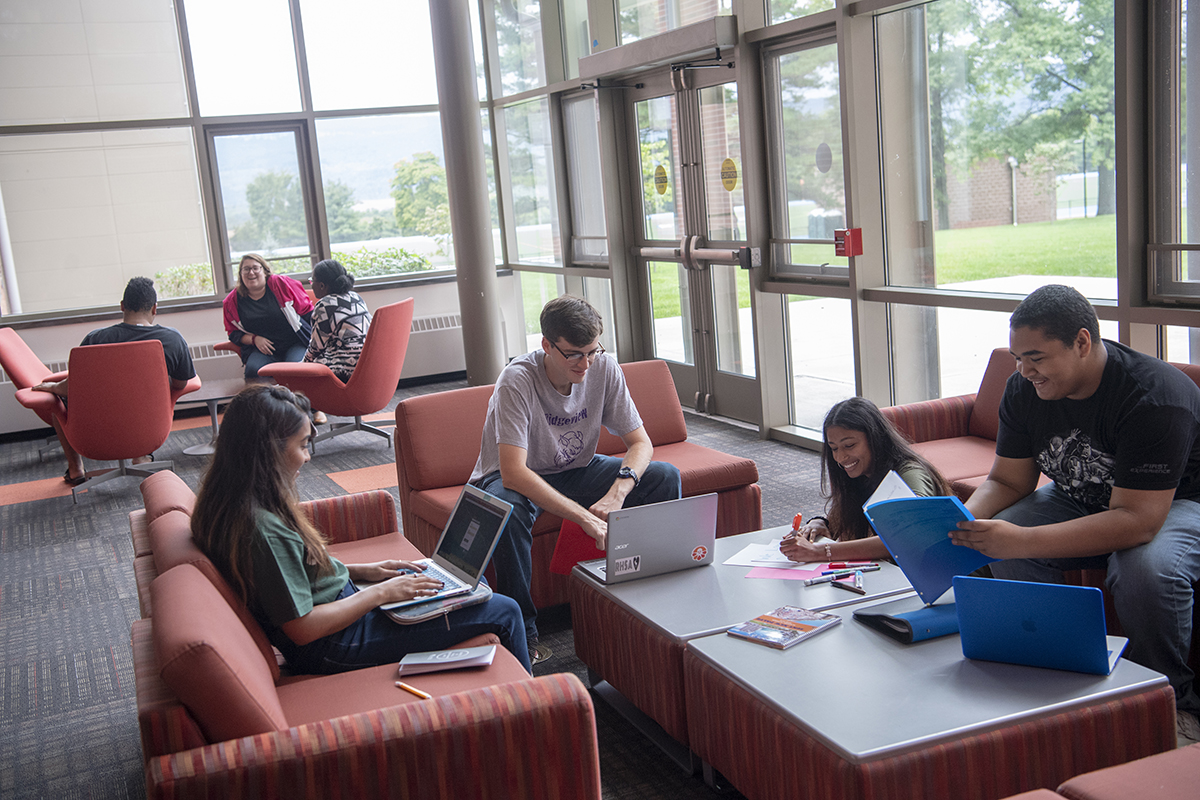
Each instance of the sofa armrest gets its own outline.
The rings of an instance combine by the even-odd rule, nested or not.
[[[969,426],[976,395],[971,394],[883,408],[882,413],[912,443],[966,436],[970,435]]]
[[[573,674],[555,674],[290,728],[149,759],[146,766],[147,798],[344,797],[469,798],[553,797],[600,798],[600,777],[594,710],[586,689]]]
[[[397,520],[395,498],[384,489],[300,503],[302,508],[319,531],[325,535],[331,544],[366,539],[396,532],[400,529]]]

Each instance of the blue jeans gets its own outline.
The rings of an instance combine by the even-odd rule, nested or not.
[[[505,648],[511,651],[528,672],[531,668],[521,611],[511,598],[494,593],[488,601],[452,611],[447,615],[418,624],[404,625],[395,622],[380,609],[373,609],[343,630],[306,645],[281,648],[289,663],[296,671],[309,674],[331,674],[398,661],[408,653],[438,650],[454,646],[469,638],[488,633],[496,634]],[[342,599],[359,591],[349,580],[337,599]]]
[[[1105,555],[1082,558],[1044,559],[1012,559],[991,564],[992,575],[999,578],[1063,584],[1065,570],[1107,568],[1106,587],[1112,596],[1123,631],[1130,639],[1126,655],[1133,661],[1166,675],[1175,691],[1178,709],[1200,714],[1200,702],[1187,661],[1192,639],[1193,585],[1200,580],[1200,503],[1188,500],[1175,500],[1162,527],[1150,542]],[[1025,527],[1061,522],[1085,516],[1090,512],[1052,484],[1038,490],[996,515],[1000,519]]]
[[[513,511],[493,554],[497,591],[516,600],[522,612],[527,636],[532,640],[537,639],[536,610],[530,592],[532,569],[532,528],[542,509],[521,494],[504,488],[500,471],[495,471],[476,482],[477,487],[512,504]],[[587,509],[604,496],[617,478],[622,460],[611,456],[595,455],[586,467],[541,476],[553,489]],[[625,508],[677,499],[681,496],[681,478],[677,468],[665,462],[651,462],[637,485],[625,499]]]
[[[268,364],[284,362],[301,362],[308,349],[303,345],[297,343],[286,347],[278,344],[272,356],[264,354],[255,347],[243,348],[246,358],[244,364],[244,378],[249,379],[257,377],[259,369]]]

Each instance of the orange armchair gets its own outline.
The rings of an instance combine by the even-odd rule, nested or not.
[[[199,378],[195,378],[182,389],[171,391],[161,341],[147,340],[134,342],[73,347],[69,359],[70,391],[68,408],[56,395],[24,388],[17,392],[18,400],[27,407],[50,408],[59,420],[66,439],[77,452],[91,460],[118,461],[118,467],[96,476],[73,488],[73,498],[77,503],[77,493],[107,480],[127,475],[145,477],[157,470],[174,466],[170,461],[157,461],[132,467],[128,460],[152,452],[163,444],[170,432],[175,398],[200,386]]]
[[[335,416],[354,417],[354,422],[336,424],[312,439],[316,442],[356,430],[369,432],[385,438],[391,446],[392,433],[364,422],[361,416],[383,410],[396,392],[409,339],[415,300],[408,299],[382,307],[375,312],[358,362],[348,382],[342,383],[326,365],[311,363],[278,363],[266,365],[258,371],[260,376],[273,378],[279,383],[308,396],[314,408]]]
[[[0,365],[13,384],[16,390],[27,389],[46,381],[57,382],[68,376],[65,372],[53,373],[44,365],[13,328],[0,328]],[[53,408],[57,405],[52,399],[38,400],[31,405],[23,404],[35,412],[48,425],[52,425]],[[55,439],[55,445],[41,448],[38,453],[44,454],[58,445]]]

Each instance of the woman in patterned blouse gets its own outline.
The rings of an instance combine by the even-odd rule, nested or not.
[[[371,315],[361,297],[352,290],[355,280],[337,260],[327,259],[317,263],[313,269],[310,286],[318,299],[312,314],[312,335],[304,361],[325,364],[343,382],[348,382],[361,353],[371,320]]]

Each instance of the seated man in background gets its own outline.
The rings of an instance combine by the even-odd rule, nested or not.
[[[523,612],[532,662],[543,661],[550,652],[538,643],[535,608],[530,594],[532,527],[543,510],[577,523],[604,550],[608,515],[617,509],[680,498],[681,481],[678,469],[664,462],[652,462],[653,446],[628,391],[621,368],[598,343],[604,326],[598,313],[586,300],[564,295],[547,303],[541,313],[542,348],[516,358],[503,369],[489,403],[479,456],[469,482],[515,506],[494,553],[497,591],[516,599]],[[624,441],[627,451],[623,459],[596,454],[601,424]]]
[[[122,322],[111,326],[94,330],[83,339],[81,346],[156,339],[162,342],[171,389],[181,388],[196,375],[187,343],[176,329],[155,324],[157,309],[157,296],[152,279],[135,276],[127,283],[121,304],[123,316]],[[63,478],[68,484],[78,485],[87,479],[81,456],[70,446],[56,418],[54,426],[67,460],[67,469]],[[63,381],[38,384],[34,389],[54,393],[68,401],[69,377]],[[147,455],[134,460],[134,464],[150,462],[153,456]]]
[[[950,538],[1003,561],[990,565],[995,578],[1063,583],[1065,570],[1107,567],[1107,584],[1129,643],[1128,658],[1166,675],[1176,693],[1178,742],[1200,742],[1199,701],[1187,661],[1192,639],[1193,584],[1200,579],[1200,390],[1181,370],[1118,343],[1100,339],[1097,316],[1089,301],[1071,287],[1051,284],[1034,291],[1017,307],[1010,320],[1010,350],[1019,365],[1008,381],[1001,404],[996,456],[988,477],[965,504],[978,520],[962,523]],[[1054,482],[1036,490],[1039,470]]]

